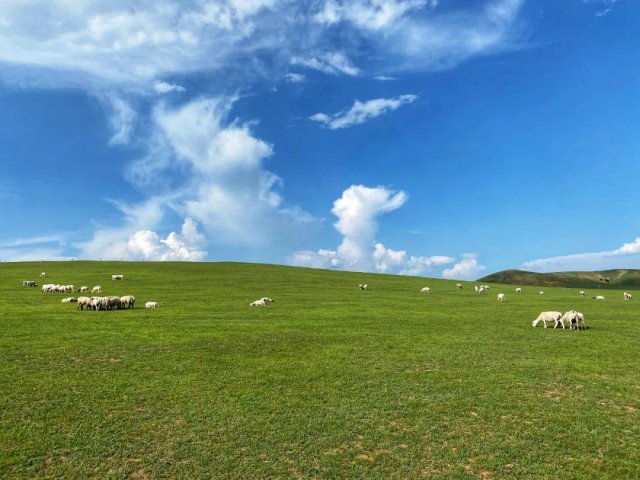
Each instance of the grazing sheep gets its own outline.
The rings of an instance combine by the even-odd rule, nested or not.
[[[579,295],[585,297],[587,295],[585,291],[581,291],[580,290]]]
[[[574,310],[570,310],[563,315],[560,320],[563,329],[565,329],[565,324],[568,325],[570,330],[573,329],[579,330],[580,329],[586,329],[586,325],[584,319],[584,315],[581,313]]]
[[[368,289],[368,285],[366,284],[359,284],[358,287],[360,289],[363,291],[366,291]]]
[[[38,285],[36,281],[28,280],[23,280],[22,282],[22,286],[25,287],[37,287]]]
[[[120,297],[122,308],[128,309],[126,308],[134,308],[135,302],[135,297],[131,295],[127,295],[127,296]]]
[[[116,274],[111,276],[112,280],[122,280],[124,279],[124,275],[122,274]]]
[[[430,287],[425,287],[421,289],[420,293],[425,294],[430,294]]]
[[[501,302],[505,302],[505,294],[503,293],[499,293],[497,297],[498,301]]]
[[[40,272],[40,277],[45,278],[47,276],[46,273],[47,272],[42,272],[41,274]]]
[[[260,307],[265,306],[269,303],[263,299],[259,299],[250,303],[249,306],[254,307]]]
[[[545,330],[547,327],[547,322],[554,322],[556,328],[563,314],[561,312],[553,311],[547,311],[545,312],[541,312],[539,316],[532,322],[532,327],[536,327],[539,322],[543,322]]]
[[[65,293],[72,293],[76,290],[75,289],[74,285],[66,285],[61,287]]]
[[[65,298],[60,302],[65,303],[73,303],[78,302],[78,299],[74,297],[67,297],[69,298]]]
[[[483,285],[483,286],[485,290],[485,291],[490,289],[490,286],[486,285]]]
[[[539,293],[539,295],[544,295],[544,291],[542,290],[540,290]]]
[[[88,297],[80,296],[82,297],[78,297],[77,301],[79,310],[84,310],[85,306],[89,311],[92,303],[92,299]]]
[[[479,286],[475,285],[474,288],[475,292],[479,292]]]
[[[459,289],[463,289],[463,284],[461,283],[456,283],[456,288]]]
[[[87,286],[81,286],[79,290],[80,293],[88,293],[89,290]]]
[[[632,294],[627,292],[624,292],[624,300],[632,300]]]
[[[108,309],[110,310],[114,310],[121,309],[122,307],[122,303],[120,299],[120,297],[114,296],[110,296],[112,297],[108,297]]]
[[[485,293],[486,290],[484,286],[480,286],[478,290],[478,293],[481,294]]]
[[[522,288],[519,287],[515,289],[515,292],[518,294],[522,293]]]
[[[598,296],[593,296],[593,299],[598,300],[604,300],[605,298],[605,297],[601,295],[596,295]]]
[[[94,286],[91,292],[94,293],[101,293],[102,291],[102,287],[100,286]]]
[[[150,309],[154,309],[159,308],[159,304],[158,302],[150,301],[145,303],[145,308]]]

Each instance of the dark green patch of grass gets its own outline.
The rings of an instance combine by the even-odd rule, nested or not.
[[[0,264],[0,476],[11,478],[47,477],[230,478],[555,478],[638,478],[639,464],[640,334],[637,303],[623,301],[621,292],[608,291],[604,303],[579,297],[576,290],[546,288],[543,297],[532,287],[517,296],[511,287],[495,285],[487,296],[476,295],[470,283],[459,292],[450,281],[242,264],[207,264],[68,262],[62,263]],[[139,305],[131,311],[81,312],[59,300],[65,296],[21,287],[21,279],[34,279],[42,269],[50,273],[47,282],[104,287],[105,294],[135,294]],[[568,310],[572,307],[585,313],[589,330],[578,332],[530,327],[540,310]],[[268,308],[249,308],[249,302],[264,295],[277,299]],[[159,311],[141,308],[147,299],[161,302]],[[111,273],[125,273],[125,281],[111,282]],[[505,305],[495,301],[498,291],[508,294]],[[431,296],[417,293],[426,284],[432,288]],[[358,283],[369,283],[370,292],[358,291]]]

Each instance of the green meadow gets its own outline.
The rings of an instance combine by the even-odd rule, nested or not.
[[[604,302],[578,296],[578,288],[550,288],[524,287],[521,295],[514,294],[514,286],[495,284],[486,296],[475,294],[472,282],[457,291],[455,281],[235,263],[48,262],[0,264],[0,478],[303,478],[402,479],[425,478],[467,479],[617,479],[640,478],[640,299],[624,302],[621,290],[606,290]],[[75,304],[60,303],[68,294],[43,294],[39,288],[22,288],[21,281],[31,281],[103,287],[103,295],[136,295],[136,309],[118,311],[78,311]],[[588,331],[531,328],[531,322],[542,310],[583,311]],[[250,308],[248,303],[265,295],[277,300],[265,308]],[[161,303],[158,311],[143,308],[149,299]],[[111,274],[125,274],[124,281],[111,281]],[[423,286],[431,286],[431,296],[418,293]],[[504,305],[496,301],[498,292],[507,294]],[[366,293],[357,288],[359,282],[370,285]]]

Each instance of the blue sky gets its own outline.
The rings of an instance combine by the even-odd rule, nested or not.
[[[0,260],[79,258],[149,260],[236,260],[471,279],[506,267],[546,271],[623,267],[640,268],[639,192],[640,46],[640,3],[628,0],[480,1],[442,0],[233,0],[91,1],[4,0],[0,10]]]

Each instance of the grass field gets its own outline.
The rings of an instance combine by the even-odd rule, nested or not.
[[[488,296],[477,296],[469,283],[459,292],[450,281],[245,264],[64,262],[0,264],[0,477],[129,478],[474,478],[623,479],[640,477],[640,299],[624,303],[621,291],[607,291],[604,302],[579,297],[575,289],[546,288],[544,297],[528,286],[518,297],[508,285],[494,286]],[[104,294],[134,294],[139,301],[135,310],[88,312],[59,302],[67,294],[43,294],[39,288],[21,288],[21,280],[34,279],[43,270],[50,274],[46,282],[104,287]],[[530,327],[539,311],[573,309],[584,312],[589,330],[576,332]],[[277,301],[266,308],[248,308],[249,302],[266,295]],[[146,300],[161,302],[158,311],[141,308]],[[111,282],[111,273],[125,273],[123,282]],[[498,291],[508,294],[505,305],[495,301]],[[419,295],[420,288],[429,285],[433,293],[428,296]],[[358,291],[358,283],[369,283],[370,292]]]

